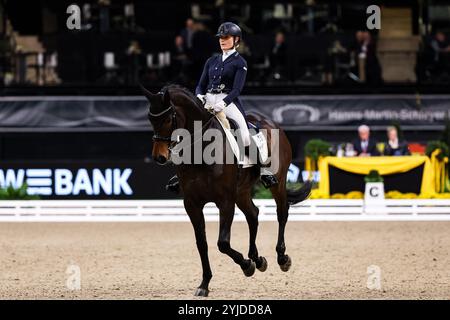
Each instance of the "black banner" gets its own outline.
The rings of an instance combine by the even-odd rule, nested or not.
[[[246,96],[242,98],[245,111],[257,111],[286,127],[300,128],[305,126],[356,125],[363,123],[371,125],[388,125],[395,121],[405,125],[429,125],[444,124],[446,118],[450,116],[450,95],[427,95],[423,96],[405,95],[337,95],[335,96]],[[72,128],[119,128],[123,130],[151,130],[150,124],[147,119],[148,103],[143,97],[0,97],[0,128],[57,128],[62,128],[68,130]]]
[[[141,161],[95,162],[57,161],[59,162],[0,162],[0,187],[11,186],[18,188],[25,182],[28,186],[28,194],[37,195],[43,199],[166,199],[175,198],[174,194],[165,190],[166,181],[176,172],[173,166],[160,166],[154,163],[148,163]]]
[[[420,194],[423,174],[424,165],[423,164],[406,172],[387,175],[383,175],[385,192],[394,191],[398,191],[404,193],[411,193]],[[330,165],[329,168],[329,174],[330,194],[342,193],[345,194],[352,191],[359,191],[364,193],[365,187],[365,183],[364,179],[366,175],[352,173]]]
[[[48,309],[55,310],[59,307],[62,313],[68,310],[76,317],[81,317],[88,312],[93,315],[101,317],[108,313],[119,319],[128,318],[140,315],[151,310],[151,315],[163,315],[157,318],[193,320],[212,319],[250,319],[254,320],[281,319],[295,319],[302,315],[310,314],[317,318],[333,318],[344,317],[348,319],[361,319],[361,312],[349,312],[349,310],[369,310],[374,317],[384,317],[388,308],[396,308],[405,316],[409,317],[422,313],[426,315],[437,315],[448,310],[449,301],[431,301],[422,300],[416,301],[394,300],[349,300],[345,301],[335,300],[255,300],[216,300],[198,299],[185,301],[181,300],[129,300],[125,301],[115,300],[92,301],[66,300],[36,300],[4,301],[0,302],[2,310],[9,309],[19,315],[31,312],[35,315],[42,307],[42,313],[47,313],[51,317],[56,314],[60,317],[58,312],[48,313]]]

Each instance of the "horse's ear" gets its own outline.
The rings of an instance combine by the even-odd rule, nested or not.
[[[163,96],[162,100],[163,98],[163,106],[169,106],[170,104],[170,96],[169,91],[167,88],[164,92]]]
[[[154,94],[152,93],[148,90],[141,84],[139,84],[141,90],[143,94],[149,101],[150,102],[156,98],[157,94]]]

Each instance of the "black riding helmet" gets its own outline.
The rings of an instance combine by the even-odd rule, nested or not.
[[[230,22],[223,22],[219,27],[217,32],[216,37],[221,37],[230,35],[231,36],[235,37],[239,37],[239,39],[237,43],[235,40],[235,45],[239,44],[239,43],[242,38],[242,32],[240,28],[237,24]]]

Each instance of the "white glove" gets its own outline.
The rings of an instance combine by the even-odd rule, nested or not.
[[[207,101],[204,105],[204,108],[209,112],[213,113],[214,111],[214,106],[208,102]]]
[[[197,98],[201,101],[203,105],[205,105],[206,99],[205,100],[205,95],[197,94]]]
[[[213,108],[216,113],[223,111],[223,110],[226,106],[225,102],[223,100],[219,102],[214,105]]]

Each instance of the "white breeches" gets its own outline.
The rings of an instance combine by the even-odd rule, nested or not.
[[[249,146],[251,142],[250,132],[249,132],[247,124],[245,119],[243,115],[239,109],[234,103],[230,103],[223,111],[224,111],[227,118],[234,120],[237,124],[240,130],[244,146]],[[214,94],[206,93],[206,104],[214,105],[214,104],[219,102],[225,98],[227,94]]]

